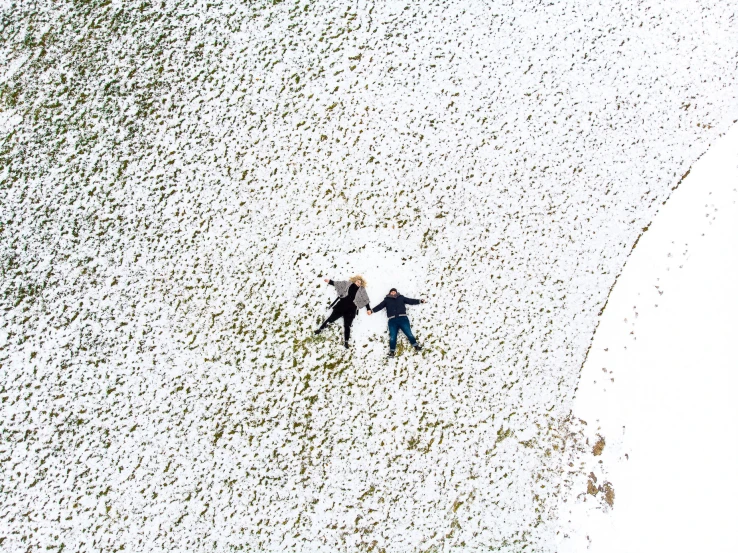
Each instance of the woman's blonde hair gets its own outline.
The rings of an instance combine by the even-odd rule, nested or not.
[[[349,281],[356,284],[360,287],[366,287],[367,283],[363,276],[359,275],[355,275],[351,277],[350,276]]]

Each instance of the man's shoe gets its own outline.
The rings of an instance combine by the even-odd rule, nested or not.
[[[393,358],[391,357],[395,357],[395,352],[392,350],[390,350],[388,354],[388,357]]]
[[[417,343],[413,346],[416,351],[421,351],[423,349],[421,345]]]

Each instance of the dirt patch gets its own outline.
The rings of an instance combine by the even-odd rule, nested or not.
[[[615,492],[613,486],[608,482],[606,482],[598,489],[603,492],[603,499],[610,507],[614,507]]]
[[[592,452],[594,456],[598,456],[601,455],[603,450],[604,450],[605,444],[605,440],[602,436],[598,435],[598,439],[594,446],[593,447]]]
[[[596,496],[599,491],[599,489],[597,488],[592,480],[588,480],[587,487],[587,493],[591,495]]]

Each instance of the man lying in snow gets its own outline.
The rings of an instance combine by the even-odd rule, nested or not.
[[[350,331],[353,320],[358,313],[358,308],[365,308],[369,314],[369,306],[370,301],[365,288],[366,282],[362,276],[358,275],[352,277],[347,281],[335,281],[324,278],[324,281],[334,286],[339,297],[332,304],[333,310],[331,314],[314,333],[317,335],[330,324],[343,317],[344,327],[344,347],[348,349],[349,345]]]
[[[394,358],[398,332],[401,329],[417,352],[423,348],[417,342],[411,331],[409,320],[406,313],[406,304],[412,305],[416,305],[420,303],[426,303],[426,300],[420,300],[405,297],[399,294],[396,288],[392,288],[389,293],[381,303],[368,312],[369,315],[376,311],[380,311],[387,308],[388,328],[390,336],[389,350],[389,356]]]

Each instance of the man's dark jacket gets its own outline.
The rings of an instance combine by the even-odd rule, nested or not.
[[[411,305],[417,305],[421,303],[420,300],[416,299],[408,298],[399,294],[395,297],[389,296],[388,294],[382,302],[372,309],[372,312],[376,312],[386,308],[387,310],[387,314],[388,320],[398,316],[407,316],[406,311],[406,304]]]

